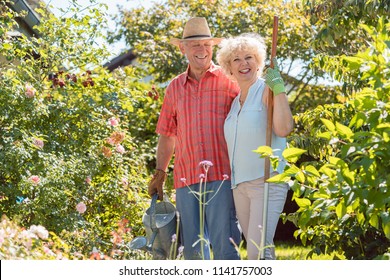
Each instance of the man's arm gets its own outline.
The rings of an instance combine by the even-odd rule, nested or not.
[[[175,142],[175,137],[169,136],[160,135],[158,142],[157,149],[156,169],[165,171],[166,172],[167,169],[174,152]]]
[[[157,193],[159,200],[163,200],[163,186],[167,175],[166,172],[167,169],[174,152],[175,142],[175,137],[171,137],[162,135],[160,135],[157,147],[157,157],[156,170],[150,183],[149,182],[148,191],[149,195],[152,196]]]

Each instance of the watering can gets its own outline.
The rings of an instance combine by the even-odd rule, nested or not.
[[[154,194],[152,198],[150,207],[146,210],[142,220],[145,227],[146,237],[143,236],[137,237],[130,242],[129,247],[131,249],[139,249],[148,251],[152,253],[154,259],[167,259],[169,256],[172,243],[172,237],[176,232],[177,223],[176,218],[176,209],[174,205],[168,201],[161,201],[157,203],[158,194]]]

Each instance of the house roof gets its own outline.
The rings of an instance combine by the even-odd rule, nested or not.
[[[105,66],[109,71],[113,71],[115,69],[121,67],[129,66],[136,57],[132,50],[130,50],[114,58],[108,62],[104,64],[104,68]]]
[[[40,22],[40,18],[38,14],[33,10],[38,7],[39,7],[39,4],[40,0],[11,0],[8,5],[15,11],[19,13],[19,12],[26,11],[27,13],[26,17],[18,18],[17,20],[19,27],[17,31],[21,32],[30,37],[35,36],[39,36],[38,32],[33,28],[34,26],[39,24]]]

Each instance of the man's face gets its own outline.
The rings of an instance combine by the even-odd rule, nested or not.
[[[213,51],[212,47],[213,47],[213,40],[190,40],[180,44],[180,49],[186,56],[189,62],[190,66],[193,70],[207,70],[210,66],[212,58]]]

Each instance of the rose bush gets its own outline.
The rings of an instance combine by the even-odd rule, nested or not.
[[[99,36],[103,36],[100,28],[106,24],[101,10],[95,7],[87,13],[80,13],[76,10],[72,10],[60,20],[42,8],[36,11],[42,15],[40,25],[35,27],[40,37],[27,38],[24,34],[17,38],[10,35],[16,27],[16,13],[6,8],[6,1],[1,0],[0,73],[0,173],[0,213],[26,227],[35,224],[43,225],[49,231],[67,240],[71,252],[89,256],[92,251],[110,255],[114,246],[118,246],[118,237],[113,244],[113,233],[124,227],[121,221],[127,220],[126,227],[132,230],[122,231],[121,245],[125,244],[135,235],[143,235],[141,217],[148,205],[145,188],[149,175],[148,166],[155,153],[156,139],[154,132],[157,114],[153,112],[161,106],[161,101],[148,95],[150,85],[141,83],[131,67],[111,73],[102,66],[109,55],[106,49],[94,43]]]

